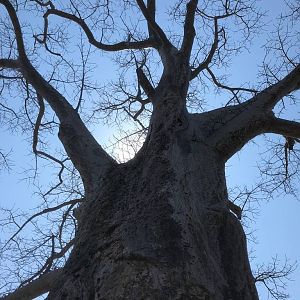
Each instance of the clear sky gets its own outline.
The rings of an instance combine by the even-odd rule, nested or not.
[[[272,261],[272,257],[278,256],[279,260],[284,261],[285,257],[289,258],[291,262],[298,261],[300,264],[300,241],[299,237],[300,225],[300,201],[292,197],[281,194],[270,200],[260,202],[260,212],[252,226],[256,229],[257,245],[250,244],[256,249],[253,265],[263,263],[267,263]],[[33,208],[38,202],[38,197],[34,194],[34,190],[29,182],[21,179],[27,178],[24,171],[32,165],[32,156],[29,155],[30,151],[30,146],[27,142],[27,137],[14,135],[7,131],[3,130],[0,133],[0,148],[12,149],[11,158],[13,165],[11,172],[1,171],[0,176],[1,198],[1,205],[19,207],[23,209]],[[232,187],[239,184],[251,186],[258,179],[257,162],[261,158],[257,155],[265,150],[265,146],[263,140],[259,139],[257,144],[249,144],[228,162],[227,174],[228,186]],[[250,54],[244,54],[235,60],[232,70],[231,82],[239,82],[243,78],[247,81],[256,80],[257,69],[256,62],[256,57],[263,56],[263,50],[259,47],[254,47],[254,51]],[[292,275],[293,281],[288,282],[287,288],[292,300],[300,299],[300,266]],[[285,9],[284,1],[280,0],[267,0],[262,3],[269,11],[269,21]],[[108,144],[109,137],[113,134],[113,129],[104,126],[97,130],[96,135],[103,143]],[[268,299],[267,292],[263,289],[259,288],[261,299]],[[265,34],[254,41],[258,45],[264,44]],[[110,68],[106,68],[106,76],[112,76],[109,72]],[[42,176],[47,179],[47,173]],[[214,107],[213,103],[208,105]],[[0,235],[4,234],[0,231]]]

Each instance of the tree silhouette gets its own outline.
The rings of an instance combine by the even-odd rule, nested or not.
[[[1,244],[1,257],[6,263],[2,277],[3,299],[30,299],[49,292],[48,299],[258,299],[255,282],[263,282],[273,297],[279,299],[287,298],[280,281],[294,270],[294,265],[286,263],[278,270],[276,258],[270,265],[260,267],[254,276],[250,268],[244,229],[248,204],[257,190],[263,190],[269,195],[275,190],[293,191],[292,179],[298,178],[300,125],[296,120],[282,118],[284,109],[298,101],[293,93],[300,88],[300,74],[297,23],[299,19],[299,1],[287,2],[288,12],[279,17],[276,29],[265,44],[266,54],[261,61],[260,76],[257,82],[233,87],[223,71],[229,67],[233,57],[245,50],[264,27],[264,12],[257,8],[257,1],[198,0],[165,2],[152,0],[120,1],[109,0],[69,1],[16,1],[0,0],[1,18],[0,74],[1,84],[0,106],[2,123],[31,137],[32,151],[35,157],[35,166],[31,172],[33,179],[37,178],[42,161],[57,170],[57,177],[46,190],[38,186],[42,202],[35,214],[29,215],[9,209],[1,209],[6,214],[0,224],[14,232]],[[252,190],[239,190],[235,202],[228,194],[225,173],[225,163],[251,140],[264,133],[282,136],[279,142],[271,135],[271,155],[260,171],[268,178]],[[101,146],[91,132],[101,119],[118,124],[123,137],[116,140],[114,147],[121,145],[132,159],[120,162]],[[208,110],[205,103],[213,92],[225,99],[216,109]],[[162,5],[170,4],[167,14],[171,19],[171,30],[162,26]],[[118,80],[99,84],[96,76],[108,77],[115,65]],[[10,167],[7,152],[0,150],[0,166]],[[116,64],[106,66],[103,55],[107,55]],[[50,137],[58,134],[60,146]],[[12,103],[13,98],[17,98],[20,104]],[[135,125],[126,126],[128,120]]]

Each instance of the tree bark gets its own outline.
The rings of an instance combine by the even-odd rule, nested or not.
[[[162,108],[157,116],[154,111],[149,135],[142,149],[135,159],[124,164],[113,166],[102,180],[98,191],[87,195],[87,201],[81,206],[78,218],[78,230],[74,248],[64,270],[64,274],[49,295],[48,299],[194,299],[254,300],[258,298],[248,259],[245,234],[239,221],[227,206],[228,198],[225,177],[225,159],[218,149],[205,138],[210,130],[207,114],[194,116],[182,111],[181,116],[166,124],[162,121],[164,114]]]
[[[112,44],[105,44],[97,40],[87,22],[79,16],[56,9],[51,1],[40,5],[48,8],[44,16],[44,41],[47,35],[48,18],[52,15],[71,21],[82,29],[90,44],[105,51],[114,51],[152,47],[158,51],[163,67],[163,72],[157,87],[153,87],[142,70],[144,63],[136,69],[138,80],[153,105],[149,134],[145,143],[135,159],[119,165],[107,154],[90,133],[77,112],[63,95],[46,81],[32,64],[27,56],[17,13],[10,0],[0,0],[0,4],[6,9],[14,30],[17,49],[17,59],[0,59],[0,67],[21,73],[24,78],[52,108],[60,122],[59,137],[68,155],[80,174],[85,188],[85,201],[76,212],[78,227],[72,252],[64,268],[46,274],[6,297],[31,298],[50,289],[48,300],[66,299],[178,299],[253,300],[258,299],[254,281],[249,264],[245,234],[239,221],[240,215],[239,209],[228,202],[224,163],[251,139],[260,134],[270,132],[281,134],[291,139],[300,138],[299,122],[277,119],[271,111],[279,100],[300,87],[300,66],[298,65],[283,79],[268,87],[240,105],[224,107],[207,113],[191,115],[186,110],[186,97],[190,81],[206,69],[216,86],[231,90],[237,90],[220,84],[210,69],[214,56],[226,44],[218,45],[221,33],[225,36],[224,28],[219,28],[218,20],[230,15],[226,4],[226,15],[213,16],[214,32],[211,48],[205,59],[192,72],[190,58],[196,33],[194,26],[198,0],[189,0],[187,4],[182,43],[179,50],[174,46],[155,19],[155,0],[136,1],[147,23],[149,37],[143,40],[134,39],[129,35],[128,40]],[[234,209],[235,215],[229,209]]]

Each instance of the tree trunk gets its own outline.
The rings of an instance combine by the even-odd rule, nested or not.
[[[225,159],[200,136],[207,129],[194,122],[191,115],[185,114],[185,121],[181,118],[173,119],[175,123],[164,127],[163,123],[153,126],[141,151],[132,161],[113,167],[100,182],[97,194],[89,194],[85,203],[78,211],[78,229],[75,246],[65,267],[65,271],[57,285],[49,294],[48,299],[98,299],[198,299],[237,300],[258,299],[248,260],[245,235],[239,221],[227,206],[227,191],[225,179]]]

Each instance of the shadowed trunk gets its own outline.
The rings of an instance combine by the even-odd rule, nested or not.
[[[59,178],[61,182],[44,195],[50,196],[61,183],[65,160],[61,161],[38,149],[39,130],[51,131],[57,120],[42,123],[46,101],[59,121],[59,137],[68,157],[80,174],[85,190],[84,202],[73,212],[78,222],[73,249],[64,267],[54,270],[57,260],[65,255],[73,244],[73,238],[56,254],[55,247],[56,236],[51,232],[48,241],[25,253],[35,255],[52,240],[51,253],[43,267],[3,299],[30,299],[49,291],[48,300],[137,299],[160,299],[257,300],[258,296],[249,263],[245,235],[239,220],[240,209],[228,201],[225,173],[225,162],[249,141],[258,135],[269,132],[285,136],[286,180],[288,176],[288,155],[300,138],[300,122],[277,118],[272,110],[283,97],[300,88],[300,66],[289,59],[279,36],[280,46],[286,62],[283,69],[294,68],[282,79],[277,81],[277,72],[267,66],[267,87],[260,91],[244,88],[225,86],[212,69],[227,66],[227,56],[236,53],[235,42],[231,43],[230,33],[248,31],[244,42],[250,41],[251,33],[257,30],[261,13],[246,1],[221,1],[221,6],[212,0],[212,9],[197,0],[179,1],[173,19],[184,23],[181,46],[176,48],[168,37],[180,42],[179,36],[163,30],[156,21],[156,0],[135,0],[142,16],[126,14],[127,0],[116,23],[107,1],[93,7],[83,1],[60,5],[63,1],[30,1],[44,17],[43,33],[34,35],[35,41],[44,45],[51,54],[60,57],[59,61],[53,60],[53,72],[48,80],[33,66],[38,65],[46,72],[51,61],[42,57],[33,65],[25,50],[31,44],[24,41],[17,11],[17,1],[0,0],[1,9],[6,11],[11,24],[3,23],[4,42],[0,59],[1,79],[17,81],[22,78],[18,91],[24,84],[25,108],[29,128],[34,125],[33,140],[33,152],[60,165]],[[133,160],[119,165],[105,151],[92,135],[78,113],[86,92],[92,95],[99,89],[88,82],[89,72],[92,68],[88,60],[90,50],[84,51],[85,42],[99,50],[113,52],[128,51],[128,60],[120,57],[120,91],[126,86],[127,73],[135,61],[137,81],[137,95],[109,108],[118,111],[124,110],[129,100],[129,107],[141,103],[141,109],[131,117],[138,122],[146,104],[151,103],[153,108],[147,138],[142,148]],[[201,114],[188,114],[186,105],[189,82],[199,76],[199,89],[204,91],[208,79],[215,87],[232,92],[237,105],[229,105]],[[81,68],[64,58],[69,48],[64,49],[63,55],[52,51],[68,45],[62,41],[73,42],[58,23],[53,29],[49,24],[50,16],[69,22],[81,29],[81,43],[82,76],[79,100],[76,108],[53,86],[53,82],[63,90],[68,91],[80,81],[75,73]],[[45,197],[46,209],[28,219],[21,227],[9,220],[8,225],[15,224],[19,229],[7,242],[12,242],[26,224],[32,222],[33,218],[67,206],[71,209],[76,202],[67,201],[53,208]],[[158,84],[151,70],[160,69],[147,60],[153,56],[148,49],[156,51],[161,59],[162,73]],[[195,18],[202,24],[199,28],[212,30],[212,39],[202,40],[207,35],[197,34],[194,26]],[[36,108],[27,110],[27,106],[31,101],[34,108],[36,99],[39,107],[36,123],[32,124],[31,117]],[[69,210],[63,215],[58,234],[61,247],[62,230],[68,217]],[[12,109],[2,105],[3,113],[13,113],[14,122],[22,120]],[[241,92],[253,93],[251,98],[241,103]],[[142,33],[142,17],[147,23],[148,37]],[[17,242],[22,265],[27,258]],[[221,21],[233,17],[234,30],[230,30],[230,23]],[[135,18],[122,29],[118,27],[130,17]],[[7,88],[9,97],[12,86],[4,84],[0,94]],[[117,32],[126,34],[125,40],[118,41]],[[32,56],[38,59],[39,49],[34,46]],[[186,7],[185,14],[180,7],[185,1]],[[117,41],[112,44],[103,43],[112,39]],[[19,278],[24,273],[15,268]],[[18,77],[10,76],[10,71],[14,71]],[[39,265],[39,258],[32,271]],[[198,41],[193,49],[195,37]],[[75,57],[72,50],[71,61]],[[46,60],[46,68],[41,67]]]
[[[224,156],[208,143],[205,138],[210,130],[206,125],[207,115],[200,124],[201,115],[195,117],[179,109],[172,110],[171,106],[164,104],[164,108],[153,114],[150,132],[144,146],[136,157],[127,163],[112,167],[99,183],[100,188],[97,193],[87,195],[87,202],[79,208],[78,217],[79,227],[73,252],[64,269],[65,273],[55,288],[50,293],[47,299],[193,299],[234,299],[238,300],[258,299],[248,260],[245,235],[238,219],[231,213],[226,204],[228,198],[224,172],[225,162]],[[168,121],[163,120],[168,114]]]

